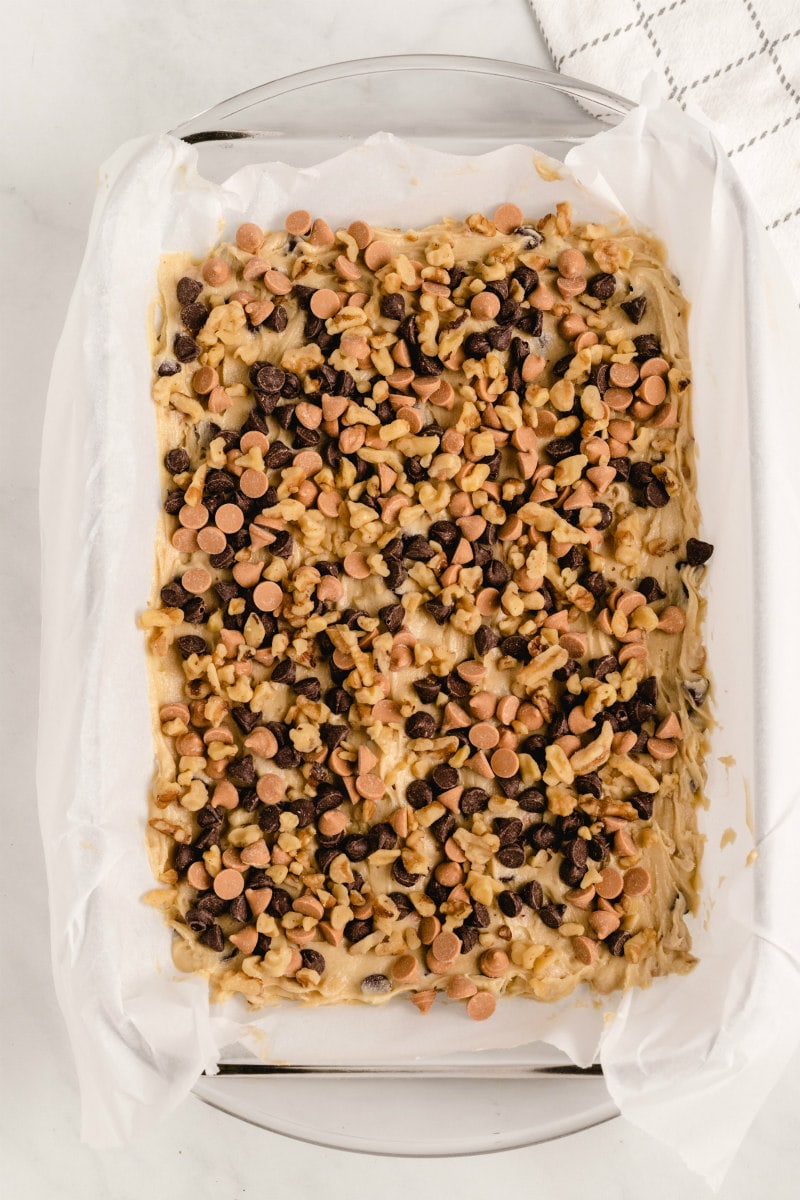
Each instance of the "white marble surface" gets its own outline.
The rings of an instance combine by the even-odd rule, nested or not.
[[[76,1078],[50,981],[45,888],[35,809],[34,770],[38,588],[36,485],[39,435],[51,358],[83,247],[97,167],[123,139],[171,127],[221,98],[279,75],[325,62],[376,53],[443,51],[494,55],[548,66],[544,47],[524,0],[407,0],[401,5],[352,0],[346,3],[303,0],[284,6],[268,0],[233,0],[225,6],[205,0],[137,0],[6,5],[4,19],[6,118],[0,131],[3,160],[0,219],[4,248],[1,328],[6,349],[3,366],[2,600],[5,629],[2,727],[6,730],[4,823],[8,848],[0,878],[3,905],[2,1046],[0,1053],[0,1158],[3,1194],[11,1200],[141,1200],[145,1197],[242,1198],[280,1194],[348,1196],[365,1190],[389,1197],[441,1195],[448,1188],[468,1198],[519,1189],[545,1197],[638,1197],[699,1199],[711,1195],[671,1154],[620,1120],[558,1143],[474,1160],[418,1162],[366,1158],[300,1145],[237,1123],[192,1099],[140,1144],[121,1151],[95,1152],[79,1144]],[[721,1193],[728,1200],[795,1197],[799,1163],[800,1059],[795,1059],[751,1131]]]

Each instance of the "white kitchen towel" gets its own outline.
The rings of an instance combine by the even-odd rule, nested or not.
[[[717,132],[775,242],[797,287],[800,274],[800,0],[616,0],[529,0],[557,70],[638,100],[644,76],[655,70],[664,80],[669,96],[690,109],[695,104],[715,123]]]

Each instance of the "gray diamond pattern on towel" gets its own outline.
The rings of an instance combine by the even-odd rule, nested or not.
[[[800,5],[794,0],[604,0],[528,0],[558,70],[635,98],[646,75],[653,70],[662,76],[671,97],[687,107],[697,106],[715,123],[716,132],[728,152],[795,279],[800,276]]]

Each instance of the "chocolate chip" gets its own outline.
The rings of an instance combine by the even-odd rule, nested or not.
[[[593,796],[598,799],[602,798],[602,783],[600,777],[597,773],[592,772],[575,778],[574,785],[577,792],[582,795],[588,794]]]
[[[187,471],[190,466],[190,459],[188,454],[184,448],[175,448],[167,453],[164,460],[166,469],[173,475],[179,474]]]
[[[404,550],[404,557],[411,559],[413,561],[428,562],[436,554],[427,539],[419,535],[415,535],[407,540]]]
[[[315,855],[320,871],[326,873],[328,868],[333,860],[340,853],[336,847],[320,846],[315,850]]]
[[[190,303],[184,305],[180,310],[180,317],[182,322],[191,334],[197,334],[203,327],[208,319],[209,313],[205,305],[197,303]]]
[[[505,565],[499,560],[492,558],[484,570],[484,579],[487,586],[498,589],[503,588],[508,581],[509,577],[509,572]]]
[[[646,505],[655,508],[660,508],[666,506],[669,501],[669,494],[662,482],[656,479],[652,479],[646,486],[643,494]]]
[[[474,901],[472,911],[468,919],[470,924],[479,929],[487,929],[491,924],[491,914],[488,907],[479,902]]]
[[[538,286],[539,282],[539,276],[537,271],[522,264],[520,264],[512,274],[512,278],[518,282],[523,291],[526,296]]]
[[[593,571],[581,575],[578,582],[597,599],[605,595],[609,589],[610,585],[601,572]]]
[[[274,539],[269,548],[272,555],[278,557],[285,559],[291,557],[294,550],[294,541],[290,533],[286,530],[282,530],[277,532]]]
[[[489,800],[489,795],[485,790],[479,787],[472,787],[464,790],[459,800],[459,809],[465,815],[469,815],[487,810]]]
[[[372,932],[372,919],[365,920],[354,920],[345,925],[344,930],[344,934],[351,942],[355,943],[361,940]]]
[[[484,656],[497,646],[499,642],[499,636],[489,625],[481,624],[474,634],[474,640],[476,652],[480,657]]]
[[[414,911],[412,903],[410,899],[405,893],[397,892],[390,892],[389,897],[394,903],[399,915],[399,919],[403,919]]]
[[[586,291],[588,295],[600,300],[605,301],[611,298],[614,294],[617,284],[616,277],[612,274],[602,272],[590,278],[587,282]]]
[[[544,897],[543,890],[540,883],[535,879],[524,884],[519,890],[518,894],[519,898],[524,904],[533,909],[538,911],[542,906],[544,902]]]
[[[576,450],[575,444],[571,440],[564,438],[553,439],[550,440],[545,448],[548,455],[553,461],[557,462],[575,454]]]
[[[620,670],[619,662],[615,656],[611,655],[606,655],[596,660],[592,660],[590,664],[590,669],[594,678],[600,679],[604,679],[610,674]]]
[[[208,615],[208,611],[205,602],[201,596],[195,596],[183,603],[184,620],[190,624],[201,624],[205,622]]]
[[[207,892],[199,899],[196,907],[205,913],[209,914],[213,917],[221,915],[225,910],[227,906],[226,901],[219,897],[213,892]]]
[[[648,576],[641,580],[638,586],[639,592],[644,595],[648,604],[665,598],[666,594],[654,577]]]
[[[583,838],[577,837],[573,839],[566,841],[562,844],[562,852],[565,858],[575,865],[585,871],[588,856],[587,843]]]
[[[312,948],[306,948],[301,950],[302,967],[315,971],[317,974],[321,975],[325,972],[326,962],[324,956],[318,951]]]
[[[518,661],[524,661],[530,657],[528,640],[520,635],[511,635],[502,639],[498,645],[502,655],[511,657]]]
[[[621,480],[626,481],[629,479],[631,468],[631,462],[628,457],[623,456],[609,459],[609,465],[616,471],[617,475]]]
[[[439,818],[430,826],[430,830],[440,843],[444,844],[453,834],[456,828],[456,818],[452,813],[446,812],[443,816]]]
[[[478,333],[472,333],[466,338],[464,344],[464,350],[467,356],[471,358],[483,358],[488,354],[491,348],[489,341],[484,334]]]
[[[444,682],[444,688],[449,696],[455,699],[465,699],[470,693],[470,685],[458,675],[455,671],[451,671],[446,678]]]
[[[543,314],[542,310],[532,307],[520,317],[516,324],[517,328],[525,333],[535,337],[541,337],[543,330]]]
[[[689,538],[686,543],[686,560],[690,566],[699,566],[704,564],[709,560],[713,553],[714,549],[713,545],[695,538]]]
[[[319,701],[321,694],[321,686],[319,680],[314,677],[308,677],[301,680],[297,680],[292,686],[294,692],[314,702]]]
[[[247,755],[240,759],[229,760],[226,775],[228,780],[238,786],[246,787],[253,786],[256,781],[256,774],[254,762],[252,755]]]
[[[525,860],[525,853],[521,845],[514,845],[504,847],[497,852],[496,856],[499,862],[508,869],[517,869],[523,865]]]
[[[187,334],[183,333],[179,333],[174,336],[173,346],[174,352],[176,357],[180,363],[188,363],[194,361],[199,357],[200,349],[194,339]]]
[[[382,607],[379,611],[379,615],[389,632],[393,634],[397,633],[403,625],[405,618],[405,610],[401,604],[393,604]]]
[[[347,691],[340,687],[333,687],[326,692],[325,697],[325,702],[334,714],[339,715],[344,715],[348,713],[353,703],[353,699]]]
[[[533,249],[540,245],[543,240],[543,235],[533,226],[529,224],[522,224],[513,230],[514,235],[526,239],[526,249]]]
[[[271,675],[271,680],[276,683],[293,684],[296,679],[296,664],[290,659],[284,659],[278,661],[273,668]]]
[[[534,788],[528,788],[520,792],[517,798],[517,802],[520,808],[524,811],[532,813],[542,813],[546,811],[547,805],[547,800],[543,793]]]
[[[538,908],[538,914],[543,923],[550,928],[557,929],[563,923],[566,907],[564,904],[559,904],[551,903]]]
[[[585,867],[579,867],[565,858],[560,865],[559,870],[559,877],[564,884],[571,888],[579,886],[585,873]]]
[[[221,825],[223,820],[223,814],[221,810],[208,803],[200,809],[196,815],[198,825],[202,828],[207,828]]]
[[[432,780],[435,786],[441,791],[447,791],[459,785],[459,772],[454,768],[446,764],[440,764],[434,770],[432,774]]]
[[[436,732],[437,724],[433,716],[427,713],[419,712],[411,715],[405,722],[405,730],[407,737],[414,739],[419,738],[424,738],[429,739],[433,738]]]
[[[243,893],[228,902],[228,912],[232,919],[238,922],[243,923],[248,921],[250,914],[248,903]]]
[[[380,974],[372,974],[363,978],[360,985],[362,993],[367,994],[384,994],[392,991],[392,985],[390,980],[387,976]]]
[[[228,545],[225,549],[218,554],[209,556],[209,564],[216,569],[227,569],[231,567],[235,560],[235,553],[232,546]]]
[[[479,935],[478,929],[473,926],[464,924],[459,928],[454,930],[461,943],[461,954],[467,954],[473,950],[478,943]]]
[[[274,758],[274,764],[282,770],[290,769],[298,766],[301,761],[301,756],[293,747],[288,745],[280,748]]]
[[[214,923],[202,932],[198,937],[198,941],[218,953],[222,951],[224,947],[224,936],[219,925]]]
[[[498,896],[498,905],[501,911],[506,917],[513,918],[519,917],[523,908],[523,903],[519,896],[513,892],[507,890],[502,892]]]
[[[647,302],[646,297],[642,295],[623,302],[620,306],[627,315],[633,324],[638,325],[645,313],[647,306]]]
[[[454,611],[454,605],[447,605],[435,600],[428,600],[424,606],[425,610],[431,615],[438,625],[445,625]]]
[[[178,281],[176,288],[176,298],[181,305],[190,304],[195,301],[204,288],[202,283],[189,277],[185,276]]]
[[[398,839],[396,832],[388,822],[380,822],[372,827],[369,831],[368,837],[370,852],[386,849],[395,849]]]
[[[184,874],[188,868],[196,859],[196,852],[194,848],[188,845],[180,844],[176,844],[173,856],[173,868],[180,874]]]
[[[653,815],[654,805],[654,796],[646,793],[635,793],[627,798],[628,802],[634,807],[640,819],[645,820],[651,820]]]
[[[624,956],[624,947],[627,941],[631,938],[632,934],[621,929],[617,929],[605,939],[605,943],[608,947],[612,955],[619,957]]]
[[[213,922],[213,915],[199,908],[195,907],[187,910],[184,919],[187,926],[195,933],[200,933],[208,928]]]
[[[429,783],[424,780],[414,780],[408,786],[406,790],[406,799],[410,806],[415,809],[420,809],[431,803],[433,799],[433,791]]]
[[[522,314],[521,306],[514,300],[508,299],[503,302],[496,319],[498,325],[505,326],[513,326],[519,319]]]
[[[518,841],[523,832],[523,826],[521,821],[517,818],[512,818],[496,817],[493,823],[493,831],[499,838],[501,848],[507,846]]]
[[[369,852],[369,844],[367,838],[359,835],[352,835],[344,839],[342,845],[342,849],[348,859],[353,862],[359,862],[365,860]]]
[[[202,655],[207,653],[207,645],[204,639],[198,636],[192,635],[186,635],[176,639],[176,643],[182,657],[186,660],[193,654]]]
[[[396,593],[408,577],[408,572],[402,564],[394,560],[390,560],[387,564],[387,574],[385,578],[385,582],[388,588]]]
[[[289,893],[279,887],[275,887],[269,904],[267,910],[270,915],[278,919],[286,915],[290,910],[292,906],[292,898]]]
[[[593,506],[595,510],[600,513],[600,519],[596,523],[594,527],[601,531],[609,527],[613,519],[613,515],[610,507],[601,502],[596,501]]]
[[[282,305],[276,304],[273,310],[265,321],[265,325],[270,331],[281,333],[287,328],[288,322],[288,314],[286,308]]]
[[[280,368],[268,363],[261,363],[251,368],[250,376],[251,380],[258,389],[264,392],[280,392],[286,378],[284,371]]]
[[[536,851],[543,849],[550,850],[557,848],[560,841],[560,835],[554,826],[544,823],[534,826],[528,833],[528,840],[532,848]]]
[[[633,339],[639,361],[645,361],[650,358],[657,357],[661,357],[661,347],[658,338],[652,334],[642,334]]]
[[[511,343],[513,336],[513,323],[509,323],[505,325],[500,325],[492,327],[486,331],[486,336],[491,348],[498,351],[507,350]]]
[[[190,595],[183,587],[178,580],[176,580],[171,583],[164,586],[160,592],[160,598],[163,605],[170,608],[183,608],[184,604],[188,603]]]
[[[406,313],[405,311],[406,307],[404,297],[398,293],[385,295],[381,298],[380,305],[380,312],[383,317],[391,320],[402,321],[405,317]]]

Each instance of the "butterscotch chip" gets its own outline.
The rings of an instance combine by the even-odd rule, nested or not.
[[[264,240],[264,236],[262,230],[256,225],[252,223],[244,223],[239,226],[236,232],[236,244],[244,251],[254,254],[259,250]]]
[[[230,868],[225,868],[218,873],[214,879],[213,888],[215,892],[221,899],[230,900],[241,894],[244,889],[243,877],[240,871]]]
[[[524,217],[521,209],[516,205],[512,203],[503,203],[496,210],[493,217],[494,224],[501,233],[509,234],[522,225]]]
[[[341,306],[341,302],[337,293],[331,289],[321,288],[316,291],[311,298],[310,303],[310,307],[313,314],[318,317],[323,319],[327,319],[335,315]]]
[[[364,250],[364,260],[368,268],[373,271],[376,271],[390,262],[392,255],[392,249],[388,242],[379,239],[372,241]]]
[[[353,239],[360,250],[365,250],[372,240],[373,234],[371,228],[365,221],[353,221],[348,228],[348,232]]]
[[[431,944],[431,952],[441,964],[447,965],[454,961],[461,952],[461,943],[456,934],[449,931],[441,931],[433,940]]]
[[[465,975],[451,975],[448,980],[446,989],[446,993],[449,999],[456,1000],[467,999],[477,993],[477,986]]]
[[[473,1020],[480,1021],[490,1018],[494,1013],[496,1009],[496,1001],[494,996],[490,992],[482,991],[470,997],[467,1001],[466,1006],[467,1015]]]
[[[651,878],[649,873],[645,868],[639,867],[634,867],[625,872],[623,888],[625,895],[640,896],[647,894],[651,888]]]
[[[411,955],[404,955],[393,962],[390,973],[392,980],[397,983],[405,984],[415,982],[419,976],[419,967],[416,959]]]
[[[370,570],[363,552],[353,552],[345,557],[343,563],[345,572],[351,577],[355,579],[367,579],[370,573]]]
[[[215,515],[215,522],[218,528],[229,534],[237,533],[244,523],[244,515],[241,509],[237,505],[230,503],[225,503],[217,511]]]
[[[200,595],[207,591],[211,587],[212,581],[212,577],[209,571],[202,567],[190,568],[181,576],[181,582],[186,591],[196,595]]]
[[[305,210],[295,210],[286,217],[285,224],[285,229],[290,235],[297,236],[302,236],[309,232],[312,226],[312,215]]]
[[[264,581],[253,589],[253,603],[260,610],[264,612],[274,612],[278,610],[283,600],[283,593],[279,585],[271,581]]]
[[[184,505],[178,513],[178,519],[181,525],[190,530],[198,530],[208,523],[209,513],[205,506],[201,504],[195,505]]]

